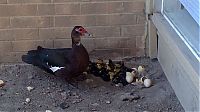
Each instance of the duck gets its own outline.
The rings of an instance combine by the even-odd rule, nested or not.
[[[64,76],[66,78],[70,80],[73,77],[75,77],[84,72],[87,68],[89,64],[89,55],[86,49],[81,42],[81,37],[92,37],[91,34],[88,33],[86,29],[81,26],[75,26],[72,30],[71,35],[72,43],[72,47],[70,48],[60,48],[54,49],[48,48],[44,48],[40,46],[38,46],[36,50],[30,50],[26,55],[22,55],[22,61],[24,61],[26,63],[31,64],[38,67],[51,74]]]

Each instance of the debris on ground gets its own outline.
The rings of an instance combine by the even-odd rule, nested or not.
[[[5,84],[6,83],[2,80],[0,80],[0,87],[3,87]]]
[[[25,102],[26,100],[26,103],[28,103],[32,100],[30,98],[26,98]]]
[[[65,102],[64,102],[59,105],[62,109],[64,109],[69,108],[69,104],[68,104]]]
[[[34,87],[29,86],[28,85],[27,90],[31,92],[34,88]]]
[[[140,96],[136,94],[130,93],[125,93],[120,96],[121,101],[131,101],[140,99]]]

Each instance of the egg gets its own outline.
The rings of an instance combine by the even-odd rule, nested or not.
[[[148,88],[149,87],[153,84],[152,83],[151,79],[148,79],[148,78],[144,80],[144,86]]]
[[[129,83],[133,82],[133,79],[135,75],[134,74],[130,72],[126,72],[126,81]]]
[[[2,80],[0,80],[0,87],[4,86],[5,84],[6,83]]]

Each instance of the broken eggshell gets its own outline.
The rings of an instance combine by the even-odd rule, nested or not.
[[[144,84],[144,86],[148,88],[149,87],[153,84],[152,83],[151,79],[150,79],[145,76],[144,76],[140,78],[139,82]]]

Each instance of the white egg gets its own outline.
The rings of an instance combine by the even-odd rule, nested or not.
[[[132,73],[130,72],[126,72],[126,80],[129,84],[130,83],[133,81],[133,77],[134,77]]]
[[[5,84],[6,83],[2,80],[0,80],[0,87],[4,86]]]
[[[149,87],[152,85],[152,81],[149,79],[145,79],[144,82],[144,86],[148,88]]]

